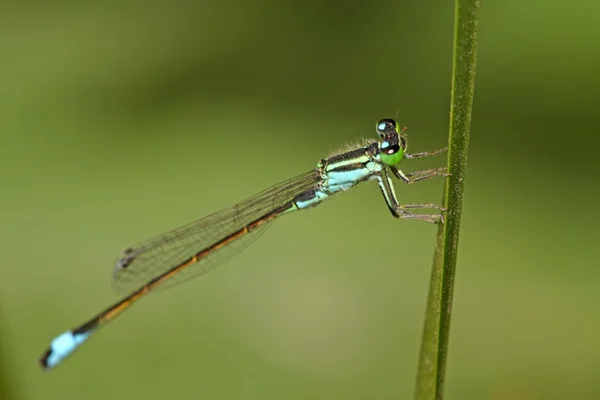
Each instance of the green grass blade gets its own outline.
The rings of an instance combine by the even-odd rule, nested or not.
[[[455,17],[452,84],[450,115],[449,150],[448,169],[451,175],[447,178],[443,204],[448,210],[445,222],[438,231],[437,243],[431,277],[418,370],[415,394],[415,399],[422,400],[442,399],[448,350],[448,345],[460,223],[466,167],[474,89],[477,42],[478,14],[481,0],[455,0]]]
[[[0,311],[0,400],[17,400],[16,388],[16,383],[13,376],[14,366],[11,367],[11,357],[8,356],[8,352],[6,348],[6,338],[10,335],[2,317],[2,313]]]

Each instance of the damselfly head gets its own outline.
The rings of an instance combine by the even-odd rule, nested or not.
[[[376,124],[376,129],[382,141],[380,143],[381,161],[388,166],[392,166],[398,164],[403,159],[407,146],[405,135],[406,128],[401,128],[397,121],[390,119],[382,119]]]

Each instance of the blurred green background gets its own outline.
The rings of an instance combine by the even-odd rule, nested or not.
[[[5,4],[0,17],[0,97],[1,229],[0,275],[2,383],[5,392],[17,399],[310,399],[401,399],[412,397],[436,228],[425,223],[392,219],[375,183],[365,184],[311,211],[284,217],[245,253],[201,279],[149,297],[101,333],[58,369],[43,374],[36,361],[53,336],[75,325],[117,300],[110,283],[111,265],[123,247],[229,205],[310,168],[340,144],[360,136],[373,137],[377,119],[397,116],[408,127],[412,152],[444,147],[447,137],[453,29],[453,2],[425,1],[200,1],[160,1],[26,2]],[[600,5],[599,1],[484,0],[481,14],[478,68],[446,387],[447,399],[600,399],[600,274],[597,254],[600,190],[598,155],[600,116]],[[396,184],[403,203],[439,202],[444,182],[436,180],[409,186]],[[442,157],[404,165],[405,170],[444,165]]]

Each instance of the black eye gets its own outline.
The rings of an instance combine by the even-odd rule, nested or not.
[[[383,148],[382,147],[382,152],[387,155],[392,155],[398,152],[400,148],[401,147],[397,144],[396,144]]]
[[[390,132],[395,132],[396,128],[396,123],[394,120],[390,119],[382,119],[377,123],[376,128],[378,133],[382,138],[387,134],[392,133]]]

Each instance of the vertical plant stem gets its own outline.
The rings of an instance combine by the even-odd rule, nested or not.
[[[3,321],[1,311],[0,314],[0,399],[5,400],[13,400],[17,399],[14,387],[16,386],[14,381],[12,372],[9,365],[11,357],[8,356],[5,346],[6,344],[4,340],[8,335],[8,331]]]
[[[450,116],[448,170],[451,175],[447,178],[443,202],[447,210],[445,223],[439,228],[427,304],[415,393],[415,399],[422,400],[442,399],[444,386],[456,265],[459,233],[463,196],[474,89],[477,42],[478,14],[481,0],[455,0],[455,15],[452,82]]]

